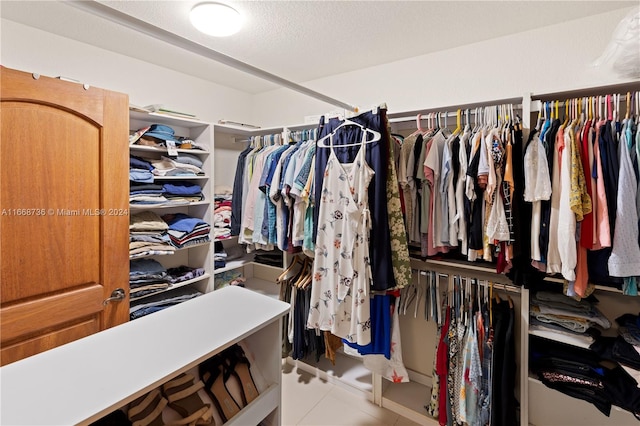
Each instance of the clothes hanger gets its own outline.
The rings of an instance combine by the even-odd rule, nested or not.
[[[292,261],[289,265],[280,275],[276,280],[276,283],[281,283],[285,278],[293,269],[296,265],[302,265],[303,263],[300,256],[294,256],[293,260]]]
[[[355,126],[360,128],[363,132],[367,133],[371,133],[373,137],[369,140],[365,140],[365,143],[371,143],[379,141],[381,138],[381,133],[366,127],[351,120],[347,119],[337,127],[329,134],[320,139],[317,143],[317,148],[327,148],[331,145],[327,145],[325,141],[330,138],[334,136],[339,129],[349,126]],[[339,148],[353,146],[359,146],[361,142],[355,143],[335,145],[334,146]]]

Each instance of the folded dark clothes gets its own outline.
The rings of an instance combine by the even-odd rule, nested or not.
[[[153,259],[139,259],[137,260],[130,260],[130,266],[129,270],[131,276],[138,274],[161,274],[167,272],[163,265],[157,261]]]
[[[214,260],[214,269],[218,269],[223,268],[226,266],[226,260],[216,260],[218,259]]]
[[[168,199],[183,199],[193,201],[200,201],[204,200],[204,195],[200,192],[201,193],[186,195],[170,194],[166,193],[162,194]]]
[[[130,168],[141,169],[151,171],[154,167],[152,166],[150,162],[140,157],[134,156],[130,156]]]
[[[200,185],[188,182],[175,182],[173,183],[167,183],[163,185],[163,189],[164,193],[168,194],[183,195],[192,195],[199,194],[203,191]]]
[[[133,191],[144,190],[161,191],[163,190],[163,186],[159,184],[151,183],[144,183],[130,182],[130,192]]]
[[[154,243],[166,243],[170,241],[170,236],[166,233],[154,233],[150,234],[142,233],[130,233],[130,242],[137,241],[149,242]]]
[[[204,268],[196,268],[182,265],[182,266],[167,269],[168,279],[173,284],[190,280],[200,276],[204,275],[205,271]]]

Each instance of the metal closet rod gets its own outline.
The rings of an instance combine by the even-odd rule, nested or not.
[[[474,103],[445,106],[425,109],[386,114],[390,122],[394,122],[415,119],[418,114],[426,115],[432,113],[440,113],[447,112],[447,116],[455,116],[458,109],[464,110],[469,109],[500,106],[506,104],[513,104],[515,109],[522,109],[523,97],[519,97],[515,98],[510,98]]]
[[[419,272],[423,276],[427,276],[431,272],[435,272],[438,278],[448,278],[451,276],[455,277],[455,276],[466,279],[476,279],[476,285],[481,286],[490,286],[493,282],[493,287],[498,290],[502,289],[505,291],[519,294],[522,293],[522,287],[512,284],[508,284],[500,282],[496,282],[491,280],[477,278],[463,274],[449,274],[431,270],[427,270],[419,269],[412,268],[412,272]]]
[[[214,50],[141,20],[106,6],[93,0],[68,0],[63,2],[84,11],[134,30],[196,54],[210,59],[255,76],[335,106],[351,111],[358,112],[357,108],[351,105],[305,87]]]
[[[553,101],[563,99],[570,99],[583,97],[596,96],[604,94],[618,93],[622,94],[628,92],[632,92],[640,90],[640,82],[636,81],[637,82],[631,82],[604,86],[584,88],[584,89],[571,90],[567,91],[542,94],[531,94],[531,101]]]

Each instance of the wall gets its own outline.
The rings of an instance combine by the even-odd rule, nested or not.
[[[603,53],[618,22],[632,9],[627,8],[564,23],[408,59],[303,83],[307,87],[350,104],[366,109],[381,102],[386,102],[390,112],[398,112],[516,97],[529,93],[546,93],[626,82],[610,71],[594,68],[589,65]],[[252,123],[268,126],[302,123],[305,116],[326,113],[337,108],[286,89],[279,89],[254,96]],[[456,31],[454,22],[451,30]]]
[[[213,122],[223,118],[231,117],[235,120],[249,122],[251,95],[247,93],[210,82],[90,45],[7,20],[1,19],[1,62],[3,66],[30,72],[36,72],[45,76],[64,76],[98,87],[130,94],[130,102],[141,106],[158,103],[177,110],[195,114],[202,120]]]

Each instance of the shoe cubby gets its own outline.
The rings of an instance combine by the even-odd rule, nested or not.
[[[233,425],[264,424],[280,425],[281,377],[281,317],[290,309],[288,304],[239,287],[230,286],[156,313],[10,364],[0,369],[3,391],[1,423],[14,425],[61,424],[89,425],[117,410],[125,410],[133,402],[159,389],[158,395],[162,395],[162,385],[181,379],[186,372],[199,381],[199,369],[203,362],[221,354],[238,343],[248,359],[258,395],[224,424],[218,419],[217,424]],[[237,388],[229,381],[229,391],[241,399]],[[208,396],[204,389],[198,389],[198,393],[206,405]],[[169,414],[165,421],[172,420]]]

